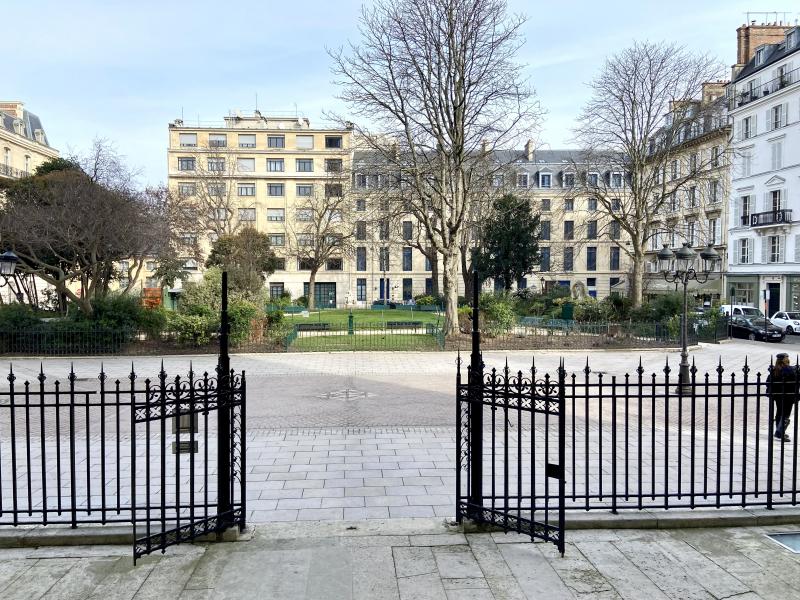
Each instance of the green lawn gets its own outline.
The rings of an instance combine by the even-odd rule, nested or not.
[[[366,351],[393,351],[397,350],[414,351],[439,350],[439,346],[434,336],[425,334],[387,333],[378,330],[352,335],[343,334],[327,335],[321,335],[315,332],[302,335],[295,339],[288,350],[293,351],[351,351],[355,350]]]
[[[316,322],[329,323],[333,329],[346,329],[348,325],[348,316],[352,311],[355,327],[384,327],[387,321],[419,321],[425,324],[443,324],[443,315],[435,312],[429,312],[391,309],[383,310],[361,309],[328,309],[330,310],[312,311],[307,319],[298,314],[285,314],[285,320],[290,323],[312,323]]]

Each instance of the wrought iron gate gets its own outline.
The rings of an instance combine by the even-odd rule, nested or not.
[[[457,388],[457,428],[456,513],[459,523],[465,518],[554,543],[563,556],[564,551],[565,507],[565,436],[564,403],[565,369],[561,363],[557,381],[546,375],[539,379],[534,365],[529,373],[511,372],[508,368],[485,370],[480,349],[478,294],[479,285],[475,274],[472,323],[472,352],[466,382],[462,381],[461,358],[458,359]]]
[[[141,556],[212,533],[219,534],[235,526],[244,530],[246,517],[246,425],[245,376],[230,369],[227,273],[223,271],[219,361],[215,378],[205,373],[198,379],[191,371],[186,379],[177,377],[169,382],[162,366],[156,387],[145,381],[144,401],[131,403],[131,448],[133,548],[134,563]],[[139,535],[136,523],[144,521],[144,535]]]

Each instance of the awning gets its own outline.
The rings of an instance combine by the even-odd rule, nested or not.
[[[677,291],[681,291],[682,285],[668,282],[663,279],[647,278],[644,283],[644,291],[647,293],[665,293]],[[720,279],[716,278],[703,283],[693,280],[688,283],[687,288],[688,292],[708,292],[721,293],[722,283]]]

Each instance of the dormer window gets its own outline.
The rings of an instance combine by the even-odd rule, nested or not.
[[[591,187],[597,187],[599,179],[599,174],[596,172],[591,172],[587,174],[587,185]]]
[[[563,188],[570,188],[574,187],[575,183],[575,173],[564,173],[563,178]]]
[[[759,66],[763,64],[766,56],[766,46],[762,46],[757,49],[755,55],[755,66]]]
[[[552,173],[539,173],[539,188],[551,188],[552,178]]]
[[[517,187],[522,188],[527,188],[529,184],[529,177],[528,173],[519,173],[517,176]]]
[[[787,49],[792,49],[798,45],[798,41],[800,41],[800,31],[797,27],[788,33],[786,37],[786,45]]]

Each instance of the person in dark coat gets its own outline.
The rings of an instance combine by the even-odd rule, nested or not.
[[[767,392],[774,405],[775,437],[785,442],[790,440],[786,432],[789,426],[792,409],[794,404],[797,400],[798,384],[798,373],[797,368],[791,366],[788,354],[784,353],[779,353],[767,379]]]

